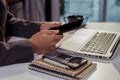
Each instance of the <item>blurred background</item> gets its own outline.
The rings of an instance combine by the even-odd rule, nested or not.
[[[120,0],[6,0],[8,3],[10,11],[17,17],[24,19],[35,21],[64,21],[63,18],[68,16],[71,15],[78,15],[89,16],[89,22],[120,22]]]

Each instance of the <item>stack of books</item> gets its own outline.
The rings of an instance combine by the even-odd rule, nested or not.
[[[32,61],[32,63],[30,63],[29,68],[29,69],[33,70],[47,74],[61,78],[69,80],[79,80],[83,78],[92,71],[96,68],[96,64],[91,61],[80,57],[76,57],[72,56],[59,52],[56,52],[52,53],[46,54],[40,59]]]

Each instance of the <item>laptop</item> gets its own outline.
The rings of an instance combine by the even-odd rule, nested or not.
[[[105,31],[100,30],[84,29],[80,29],[74,33],[71,37],[63,42],[59,47],[61,50],[69,51],[67,52],[72,52],[73,55],[80,56],[82,55],[83,56],[93,57],[96,58],[111,59],[113,56],[113,54],[116,54],[117,50],[120,49],[120,34],[119,32],[115,32]]]

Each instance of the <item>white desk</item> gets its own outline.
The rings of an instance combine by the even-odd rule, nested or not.
[[[28,64],[30,63],[24,63],[20,64],[16,64],[8,66],[2,67],[0,67],[0,80],[64,80],[59,78],[58,78],[45,74],[29,70],[28,68]],[[113,60],[106,61],[106,60],[93,59],[92,58],[93,62],[97,63],[97,67],[96,70],[95,70],[90,74],[83,79],[81,80],[120,80],[120,49],[119,52]],[[120,32],[120,23],[88,23],[87,28],[90,29],[106,30],[111,31],[115,31]],[[66,33],[65,36],[68,37],[66,36],[70,34],[68,33]]]

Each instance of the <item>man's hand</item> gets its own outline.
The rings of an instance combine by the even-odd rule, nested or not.
[[[40,30],[42,31],[38,32],[31,37],[30,40],[32,47],[35,53],[41,54],[50,52],[56,48],[55,46],[58,41],[60,41],[60,39],[64,36],[62,35],[57,35],[59,32],[59,30]]]
[[[61,22],[44,22],[42,25],[41,23],[40,30],[49,30],[50,28],[57,27],[61,25]]]

